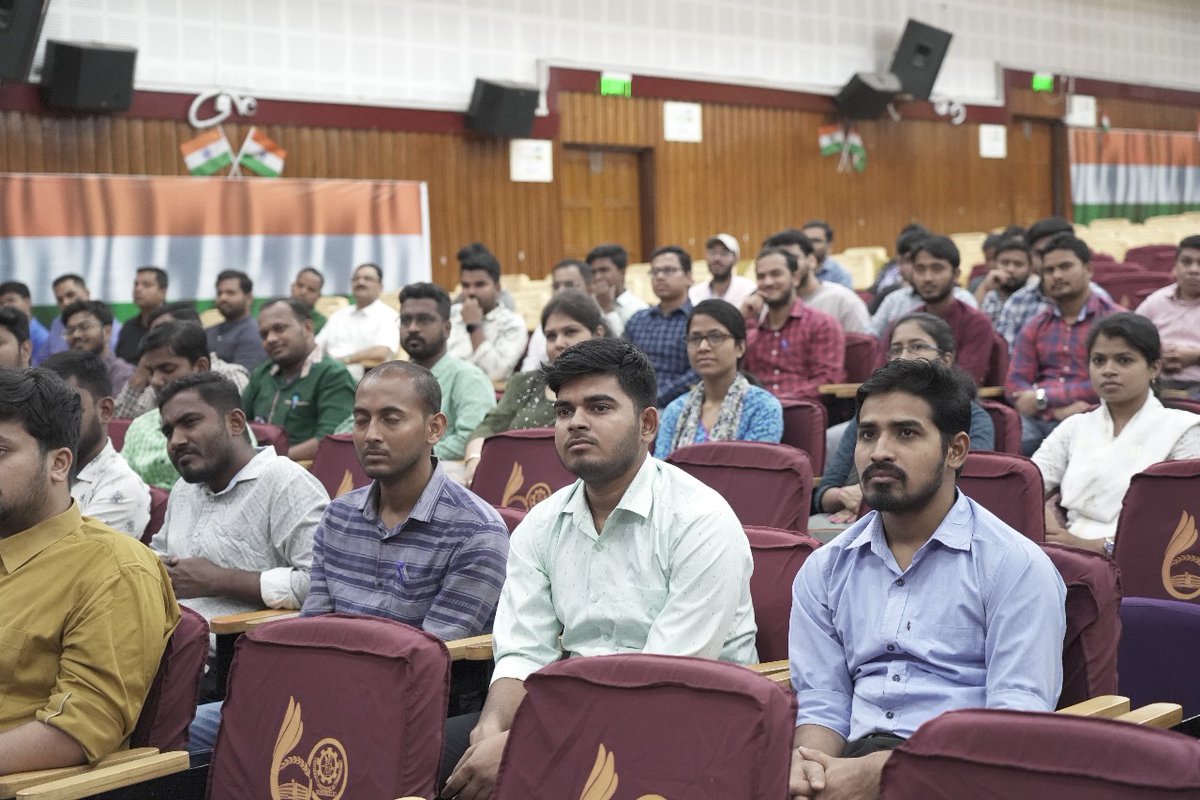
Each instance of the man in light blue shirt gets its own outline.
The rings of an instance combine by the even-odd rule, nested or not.
[[[955,478],[969,451],[970,379],[934,361],[894,361],[877,371],[858,391],[856,459],[867,504],[876,509],[808,559],[794,582],[789,650],[792,682],[799,704],[792,772],[792,797],[877,797],[880,772],[891,750],[924,722],[948,710],[975,707],[1052,711],[1062,687],[1062,645],[1065,633],[1065,585],[1043,550],[956,489]]]

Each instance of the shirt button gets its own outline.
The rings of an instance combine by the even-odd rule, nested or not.
[[[894,652],[895,650],[895,646],[891,644],[888,644],[886,648],[888,652]]]
[[[900,681],[900,677],[898,674],[894,674],[892,677],[893,682],[898,682]]]
[[[905,584],[905,580],[902,578],[895,580],[895,585],[899,587],[903,587]]]
[[[772,350],[770,354],[770,355],[775,356],[779,353],[778,352],[777,350]]]
[[[780,370],[779,369],[775,369],[773,374],[778,375],[780,374]]]
[[[893,719],[895,715],[893,711],[887,711],[885,715],[888,720]]]

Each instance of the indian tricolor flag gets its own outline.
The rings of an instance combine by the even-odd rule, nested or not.
[[[841,125],[830,125],[819,127],[818,132],[819,152],[822,157],[841,154],[845,141],[845,131]]]
[[[259,175],[267,177],[278,177],[282,173],[286,152],[275,141],[258,131],[256,127],[252,127],[239,153],[238,164]]]
[[[206,132],[180,145],[180,150],[183,155],[188,172],[193,175],[212,175],[232,165],[233,161],[231,148],[221,129],[217,128]]]
[[[1121,217],[1140,222],[1151,216],[1173,214],[1200,209],[1200,144],[1195,133],[1133,130],[1075,128],[1070,131],[1071,186],[1075,222],[1085,224],[1096,218]]]

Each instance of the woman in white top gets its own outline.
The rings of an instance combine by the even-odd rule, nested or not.
[[[1111,553],[1123,499],[1133,475],[1160,461],[1200,458],[1200,415],[1164,407],[1151,390],[1161,366],[1161,341],[1153,322],[1131,312],[1110,315],[1096,324],[1088,338],[1089,378],[1102,403],[1099,409],[1069,417],[1047,437],[1032,458],[1042,472],[1047,496],[1061,490],[1060,506],[1066,511],[1067,525],[1065,529],[1051,509],[1047,509],[1047,541],[1067,544],[1102,553]]]

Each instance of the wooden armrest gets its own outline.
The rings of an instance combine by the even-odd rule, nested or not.
[[[1161,702],[1147,705],[1115,717],[1116,720],[1159,728],[1170,728],[1181,722],[1183,717],[1181,704]]]
[[[486,634],[478,636],[465,638],[446,642],[452,661],[467,660],[490,660],[492,652],[492,634]]]
[[[188,753],[184,751],[171,751],[133,760],[125,763],[94,768],[82,774],[56,780],[25,789],[17,793],[17,798],[38,798],[42,800],[74,800],[189,769],[190,761]]]
[[[781,671],[786,672],[790,670],[789,660],[776,660],[778,661],[765,662],[749,665],[748,668],[762,675],[770,675]]]
[[[791,691],[790,675],[790,671],[781,671],[763,675],[763,677],[789,691]]]
[[[255,611],[223,616],[214,618],[210,624],[211,632],[215,634],[233,634],[242,633],[263,622],[286,616],[292,616],[298,613],[295,609],[264,609]]]
[[[988,398],[1004,398],[1004,387],[1000,386],[988,386],[986,387],[980,387],[977,393],[979,397]]]
[[[300,459],[295,461],[298,465],[307,470],[311,470],[313,459]]]
[[[1060,709],[1056,713],[1061,713],[1082,716],[1113,718],[1126,713],[1130,710],[1130,702],[1128,698],[1114,695],[1103,695]]]
[[[13,798],[23,789],[51,781],[82,774],[103,767],[111,766],[159,754],[159,749],[152,747],[143,747],[116,752],[99,760],[95,765],[80,765],[16,773],[0,776],[0,798]]]
[[[861,383],[841,383],[839,384],[828,384],[818,386],[818,393],[831,395],[837,398],[854,398]]]

